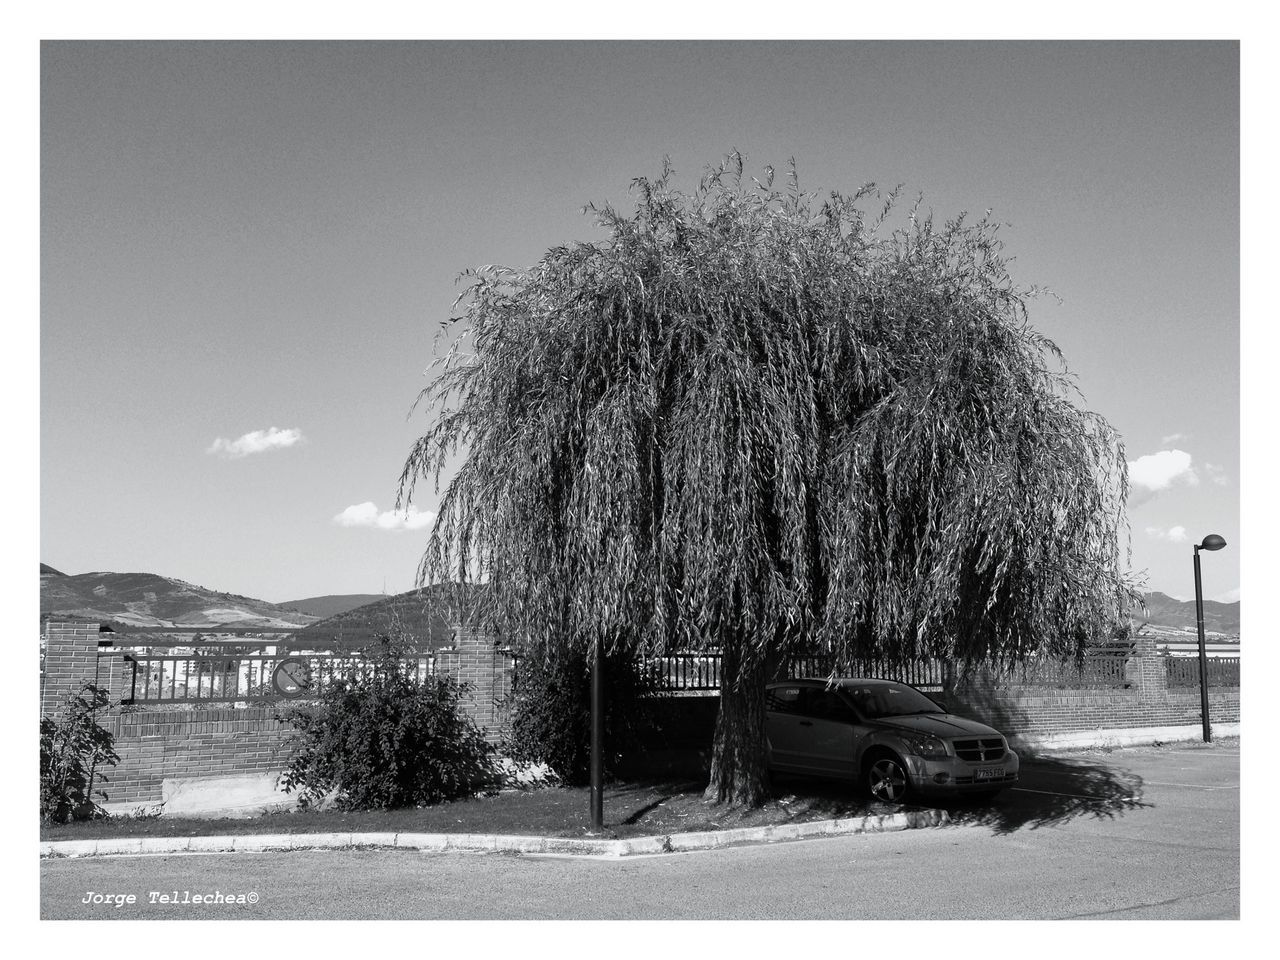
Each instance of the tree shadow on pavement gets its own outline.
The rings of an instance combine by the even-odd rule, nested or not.
[[[1143,778],[1107,761],[1107,753],[1100,751],[1083,756],[1065,756],[1036,750],[1021,740],[1020,733],[1035,727],[1016,697],[1002,695],[1000,689],[978,676],[975,683],[962,683],[939,699],[943,708],[985,723],[1005,733],[1021,761],[1019,783],[984,802],[960,798],[932,805],[947,810],[954,822],[988,825],[998,834],[1062,823],[1082,816],[1112,819],[1130,810],[1151,806],[1143,800]],[[1046,695],[1060,694],[1068,691],[1045,690]]]
[[[984,825],[1001,834],[1059,824],[1081,817],[1114,819],[1132,810],[1152,806],[1143,799],[1143,780],[1104,751],[1076,752],[1069,756],[1039,751],[1020,742],[1019,732],[1035,728],[1016,700],[988,687],[970,686],[936,698],[945,709],[985,723],[1006,733],[1021,759],[1020,781],[991,799],[921,797],[908,806],[877,802],[849,782],[776,774],[771,779],[772,796],[761,809],[750,811],[728,809],[714,817],[716,827],[742,826],[890,814],[906,809],[944,809],[955,823]],[[625,826],[658,828],[669,815],[688,819],[694,807],[702,807],[701,789],[706,784],[710,761],[710,745],[708,737],[644,752],[629,771],[631,783],[647,788],[637,790],[625,817]]]
[[[919,796],[907,809],[944,809],[955,823],[984,825],[1001,834],[1059,824],[1081,817],[1113,819],[1129,811],[1152,805],[1143,800],[1143,779],[1110,759],[1107,752],[1074,753],[1071,757],[1038,750],[1020,741],[1019,732],[1034,729],[1033,723],[1014,697],[1002,696],[1000,690],[978,682],[934,697],[944,709],[989,725],[1005,733],[1021,759],[1019,782],[991,799]],[[835,816],[848,815],[848,802],[855,797],[861,798],[864,811],[871,814],[893,813],[905,807],[873,801],[855,790],[851,784],[790,777],[774,785],[775,797],[792,791],[807,809],[826,808]]]
[[[1006,834],[1022,829],[1056,825],[1081,817],[1114,819],[1132,810],[1150,807],[1143,799],[1143,778],[1099,759],[1043,755],[1023,758],[1019,783],[989,800],[954,799],[929,805],[947,810],[953,822],[989,826],[997,833]]]
[[[1143,797],[1143,779],[1100,759],[1046,756],[1023,758],[1019,784],[990,799],[955,797],[921,797],[906,805],[884,803],[868,798],[848,782],[793,776],[777,776],[773,780],[774,798],[769,805],[784,804],[804,819],[815,819],[817,815],[841,817],[890,814],[908,809],[945,809],[953,823],[987,826],[1001,834],[1064,823],[1079,817],[1115,818],[1129,811],[1151,806]],[[785,815],[774,822],[787,822]]]

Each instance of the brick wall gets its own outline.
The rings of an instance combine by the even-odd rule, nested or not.
[[[293,728],[274,719],[275,707],[252,708],[202,708],[192,710],[117,712],[99,722],[114,734],[119,763],[106,771],[110,781],[104,785],[110,804],[151,804],[160,802],[165,778],[221,777],[278,771],[286,767],[288,752],[286,741]]]
[[[1199,688],[1168,688],[1165,661],[1156,651],[1154,638],[1142,636],[1137,643],[1125,673],[1130,685],[1121,689],[1063,690],[1013,686],[992,680],[990,673],[980,672],[947,691],[944,700],[949,710],[985,721],[1013,738],[1034,739],[1091,731],[1197,725],[1201,724]],[[1240,719],[1239,687],[1210,688],[1210,723],[1238,723]]]
[[[274,706],[243,708],[213,705],[162,711],[119,708],[105,712],[98,721],[113,734],[120,763],[106,771],[108,782],[104,785],[109,803],[141,806],[160,802],[164,779],[235,776],[283,770],[287,762],[287,740],[293,728],[276,720]],[[115,702],[126,696],[129,671],[118,653],[98,650],[99,630],[95,623],[48,622],[45,626],[45,662],[42,690],[42,716],[60,713],[67,695],[75,692],[89,680],[108,690]],[[438,651],[436,671],[468,684],[462,705],[493,744],[500,740],[506,719],[503,705],[512,690],[513,666],[511,658],[485,637],[458,628],[453,648]]]
[[[162,784],[165,779],[261,773],[282,770],[286,761],[285,742],[293,728],[274,719],[275,707],[236,709],[223,705],[184,710],[149,711],[118,708],[102,712],[97,721],[113,735],[119,763],[105,771],[107,803],[146,805],[161,801]],[[83,683],[92,681],[108,691],[115,702],[126,694],[125,681],[129,673],[120,654],[98,651],[99,629],[95,623],[49,622],[44,626],[45,658],[41,704],[43,717],[60,714],[68,694],[77,692]]]
[[[52,716],[61,713],[68,697],[78,692],[83,683],[96,681],[99,628],[97,623],[67,622],[47,622],[44,633],[45,655],[41,694],[41,717]]]
[[[275,707],[237,708],[200,707],[192,710],[114,712],[100,722],[114,734],[120,763],[108,773],[108,802],[143,805],[160,802],[165,778],[219,777],[279,771],[286,766],[291,727],[274,719]],[[436,671],[469,684],[462,704],[491,742],[499,742],[505,720],[503,701],[511,693],[512,660],[485,637],[458,630],[454,647],[437,652]],[[101,682],[107,683],[121,672],[112,656],[102,657]]]
[[[116,708],[99,719],[113,733],[120,764],[107,772],[109,803],[143,805],[160,802],[165,778],[222,777],[282,770],[287,762],[286,741],[293,728],[274,719],[275,707],[205,707],[157,712]],[[975,680],[948,692],[945,702],[958,713],[982,719],[1011,736],[1029,738],[1106,729],[1195,725],[1200,722],[1198,689],[1166,690],[1163,668],[1150,651],[1141,651],[1129,689],[1081,690],[1013,689]],[[513,660],[486,637],[459,628],[452,648],[437,651],[436,671],[469,684],[463,706],[494,744],[500,740],[506,723],[505,703],[512,690]],[[125,672],[118,656],[97,654],[98,630],[95,624],[47,623],[45,632],[46,654],[42,693],[42,714],[58,713],[67,695],[76,692],[85,680],[94,680],[120,698]],[[709,742],[719,698],[672,698],[659,723],[664,741],[687,747]],[[1211,689],[1211,721],[1236,724],[1240,718],[1239,688]]]
[[[988,723],[1011,737],[1033,739],[1062,734],[1107,730],[1200,725],[1200,697],[1197,689],[1155,692],[1137,687],[1112,690],[1023,690],[970,686],[949,692],[945,699],[947,707],[957,713]],[[1238,723],[1240,719],[1240,688],[1219,688],[1210,692],[1210,723]]]
[[[507,721],[505,706],[512,689],[514,672],[512,659],[489,638],[461,627],[456,627],[454,647],[436,650],[436,671],[438,675],[453,677],[467,686],[462,702],[463,707],[485,734],[487,741],[496,744],[501,740]]]

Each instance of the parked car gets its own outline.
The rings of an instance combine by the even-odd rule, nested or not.
[[[766,740],[770,770],[856,780],[877,800],[900,803],[916,795],[959,795],[992,796],[1018,781],[1019,759],[1000,732],[986,725],[948,713],[919,689],[889,680],[845,678],[829,683],[822,679],[802,679],[768,684],[766,706]]]

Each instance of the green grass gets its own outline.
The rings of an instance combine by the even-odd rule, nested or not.
[[[253,818],[205,819],[169,817],[122,817],[63,825],[41,825],[40,840],[51,841],[99,838],[333,832],[404,832],[505,834],[568,837],[590,837],[589,789],[560,787],[506,792],[491,796],[414,809],[348,812],[334,810],[274,813]],[[800,795],[787,795],[793,785],[782,783],[779,796],[755,810],[731,809],[702,800],[703,783],[687,781],[667,783],[616,784],[606,787],[604,798],[605,831],[595,835],[613,838],[765,825],[866,815],[893,810],[868,803],[840,785],[805,784]]]

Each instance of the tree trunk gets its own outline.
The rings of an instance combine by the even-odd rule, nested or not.
[[[706,799],[735,806],[758,807],[768,798],[769,790],[765,743],[765,686],[770,677],[766,662],[742,665],[739,650],[724,649],[722,657],[721,670],[721,698],[714,738],[710,781],[704,795]]]

